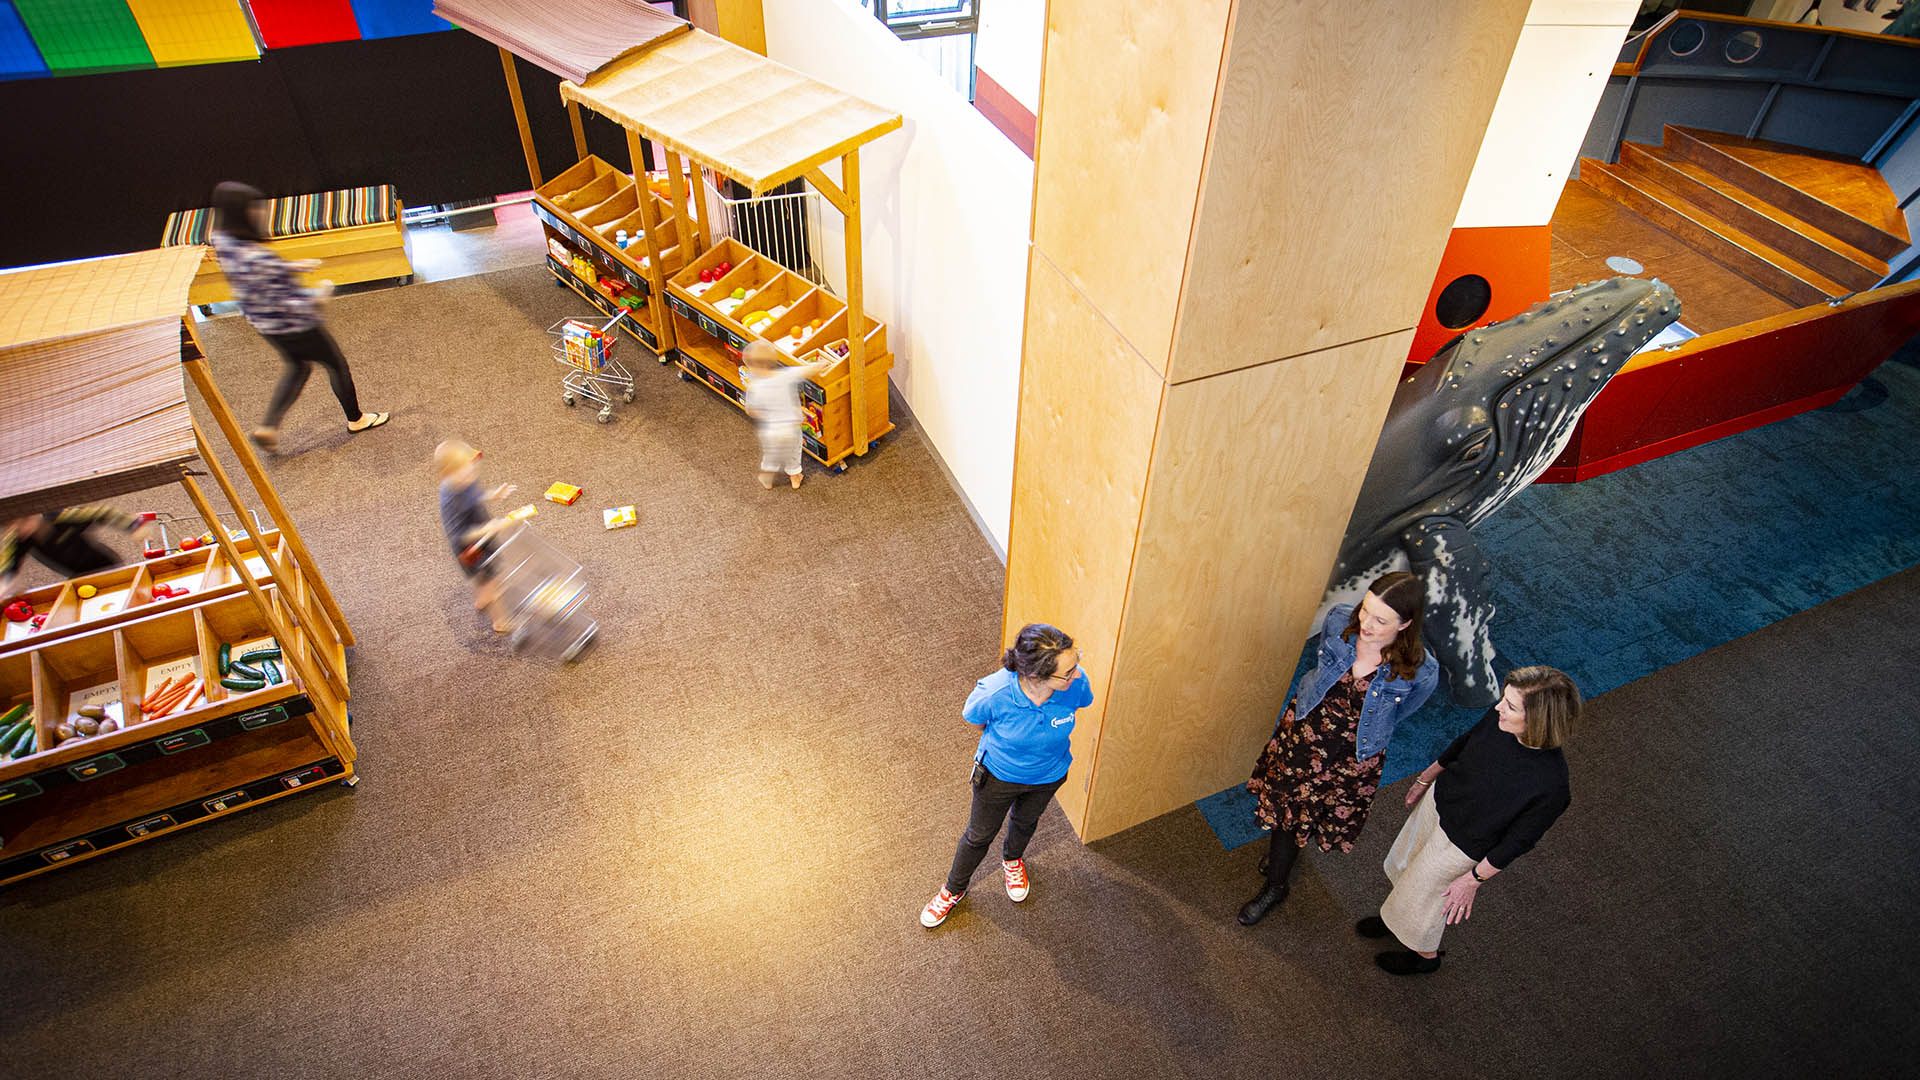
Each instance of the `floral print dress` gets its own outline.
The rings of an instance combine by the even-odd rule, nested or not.
[[[1297,696],[1290,704],[1258,762],[1246,789],[1257,798],[1256,816],[1263,827],[1288,829],[1303,843],[1317,842],[1322,851],[1352,852],[1380,783],[1385,754],[1377,754],[1364,761],[1356,760],[1358,727],[1373,674],[1358,679],[1348,670],[1304,720],[1296,720]]]

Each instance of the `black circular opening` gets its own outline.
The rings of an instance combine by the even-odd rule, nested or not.
[[[1747,29],[1729,38],[1724,48],[1724,55],[1729,62],[1735,64],[1745,64],[1758,57],[1762,49],[1764,40],[1761,34],[1755,30]]]
[[[1698,51],[1706,41],[1706,32],[1702,24],[1692,21],[1684,21],[1677,25],[1668,35],[1667,46],[1672,56],[1681,57],[1690,55]]]
[[[1435,317],[1445,328],[1458,330],[1470,326],[1483,316],[1490,306],[1492,297],[1491,286],[1485,278],[1476,274],[1467,274],[1456,278],[1442,290],[1435,304]]]

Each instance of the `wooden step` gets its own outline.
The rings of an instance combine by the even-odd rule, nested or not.
[[[1888,274],[1887,263],[1762,200],[1692,162],[1672,157],[1665,149],[1628,142],[1623,144],[1619,163],[1653,179],[1731,225],[1852,290],[1871,289]]]
[[[1630,166],[1612,165],[1593,159],[1581,159],[1579,179],[1668,231],[1673,236],[1762,288],[1797,306],[1810,305],[1850,291],[1727,223],[1648,176],[1634,171]]]
[[[1669,156],[1689,161],[1766,202],[1882,260],[1895,258],[1912,244],[1896,201],[1876,169],[1859,162],[1716,132],[1666,125],[1662,139]],[[1795,183],[1752,162],[1767,159],[1795,164]]]

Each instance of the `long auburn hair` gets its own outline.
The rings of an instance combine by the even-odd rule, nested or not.
[[[1390,664],[1393,677],[1400,680],[1413,680],[1426,656],[1421,636],[1426,591],[1423,579],[1409,572],[1397,571],[1381,575],[1369,585],[1368,592],[1380,598],[1408,624],[1383,651],[1383,656]],[[1343,641],[1352,641],[1359,630],[1362,604],[1356,602],[1345,629],[1340,634]]]

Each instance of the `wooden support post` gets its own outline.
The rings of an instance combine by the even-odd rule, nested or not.
[[[540,187],[544,182],[528,120],[513,54],[502,46],[499,51],[531,183],[534,188]]]
[[[285,540],[331,624],[331,632],[342,646],[353,646],[355,640],[345,616],[276,490],[266,475],[257,456],[224,397],[213,380],[205,355],[182,361],[209,411],[262,501],[272,521]]]
[[[636,132],[628,129],[626,135],[631,171],[635,179],[641,220],[644,249],[647,255],[649,284],[652,292],[647,309],[654,323],[654,332],[659,341],[660,355],[664,357],[675,341],[672,335],[671,319],[666,313],[665,270],[654,231],[657,223],[653,202],[653,194],[648,182],[642,140]]]
[[[859,164],[859,152],[856,147],[842,157],[842,196],[844,201],[847,305],[847,319],[851,354],[849,364],[851,421],[853,449],[856,455],[866,455],[869,447],[868,381],[866,365],[867,355],[862,252]]]
[[[291,578],[285,574],[277,560],[255,536],[255,546],[260,553],[270,579],[276,587],[287,609],[293,613],[297,624],[315,642],[317,653],[325,653],[322,637],[310,614],[302,618],[304,609],[298,605]],[[248,521],[246,509],[240,495],[196,424],[193,427],[199,454],[208,471],[241,522]],[[348,693],[344,670],[334,668],[329,656],[323,666],[329,684],[339,699],[346,700]],[[237,573],[251,582],[252,576],[242,562],[234,562]]]
[[[588,155],[588,148],[585,135],[580,107],[577,101],[568,98],[566,104],[577,160],[584,160]]]
[[[207,523],[224,555],[232,565],[240,568],[240,577],[275,639],[283,645],[282,657],[307,687],[318,687],[326,684],[308,665],[300,650],[292,647],[294,639],[251,574],[245,572],[245,562],[231,538],[220,524],[212,506],[186,466],[182,466],[180,480],[191,501]],[[331,717],[321,713],[329,723],[320,725],[318,729],[332,754],[350,765],[355,755],[350,737],[346,735],[344,717]]]
[[[683,187],[685,178],[683,160],[677,153],[663,148],[671,201],[674,209],[678,240],[681,245],[689,248],[685,253],[689,262],[697,253],[691,250],[690,244],[693,239],[693,224],[687,212],[686,201]]]
[[[696,162],[690,162],[693,166],[693,172],[689,182],[690,189],[689,196],[693,204],[697,227],[698,247],[695,256],[708,250],[712,243],[708,217],[708,201],[705,195],[704,169]]]

